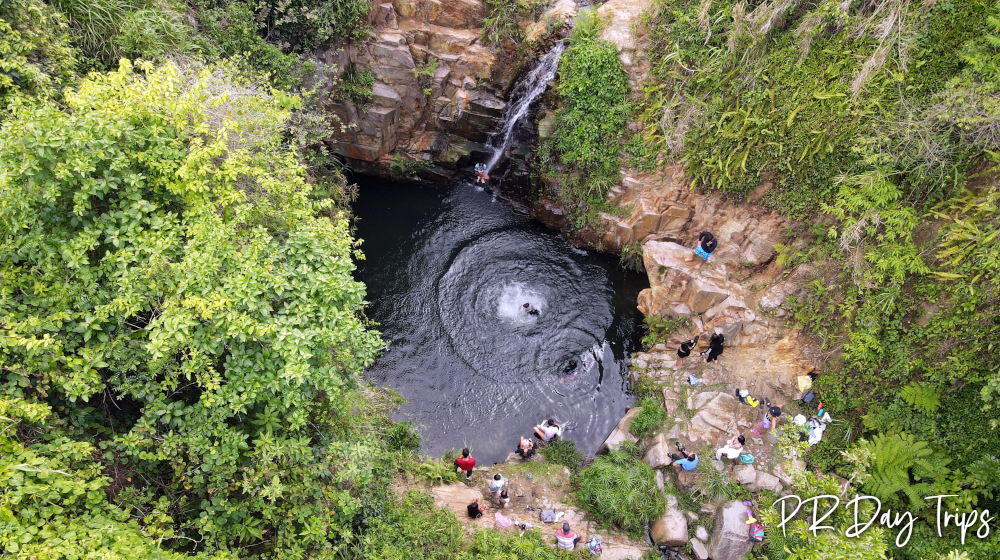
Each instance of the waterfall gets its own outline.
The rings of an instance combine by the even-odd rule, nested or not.
[[[558,61],[565,47],[564,42],[560,42],[542,58],[537,65],[514,90],[515,102],[509,103],[504,112],[504,121],[501,130],[493,138],[491,142],[494,152],[486,167],[487,172],[491,171],[500,160],[511,142],[516,126],[528,112],[531,105],[545,90],[548,82],[554,78],[558,67]]]

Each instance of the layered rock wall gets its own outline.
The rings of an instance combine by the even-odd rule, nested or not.
[[[481,157],[490,152],[484,143],[497,128],[505,107],[504,94],[521,67],[513,62],[509,52],[486,47],[480,40],[485,9],[481,0],[393,0],[374,7],[374,38],[366,44],[332,48],[316,55],[323,68],[338,75],[351,64],[358,71],[371,71],[375,79],[372,102],[358,103],[344,99],[328,99],[324,108],[341,120],[344,129],[329,140],[333,151],[345,157],[353,169],[376,175],[390,175],[404,160],[420,179],[446,181],[458,165],[467,165],[477,151]],[[538,19],[523,22],[529,40],[544,42],[549,34],[559,33],[576,13],[574,4],[568,0],[559,0]],[[536,52],[529,47],[518,51],[522,63],[530,63]]]

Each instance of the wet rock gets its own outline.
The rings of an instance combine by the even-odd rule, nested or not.
[[[552,228],[561,229],[568,223],[568,211],[564,208],[551,200],[545,199],[541,199],[536,202],[531,216]]]
[[[673,496],[669,496],[666,510],[664,514],[651,525],[650,532],[651,538],[656,545],[660,546],[664,545],[671,546],[681,546],[688,540],[688,527],[687,520],[681,511],[677,507],[677,500]]]
[[[641,407],[634,407],[629,409],[599,448],[597,453],[605,453],[613,449],[617,449],[623,442],[628,441],[634,443],[638,441],[636,437],[629,432],[629,427],[633,418],[639,413]]]
[[[751,544],[747,536],[747,522],[746,507],[739,501],[732,501],[719,507],[716,512],[716,524],[709,547],[709,557],[715,560],[741,560],[750,548]]]

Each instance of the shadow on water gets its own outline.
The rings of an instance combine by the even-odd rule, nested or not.
[[[469,183],[437,189],[370,180],[362,184],[354,209],[366,259],[359,264],[358,277],[368,285],[368,316],[378,322],[390,347],[367,372],[372,381],[397,389],[408,401],[396,419],[413,419],[421,429],[423,452],[435,456],[468,445],[482,464],[503,460],[516,446],[519,435],[529,435],[534,424],[549,416],[568,425],[564,436],[575,441],[584,453],[593,454],[632,401],[627,392],[627,357],[638,347],[643,318],[636,308],[637,293],[647,285],[644,277],[621,270],[616,258],[575,249],[565,238],[515,211]],[[571,358],[579,363],[575,375],[562,373]],[[521,304],[529,303],[540,311],[536,317],[525,313]]]

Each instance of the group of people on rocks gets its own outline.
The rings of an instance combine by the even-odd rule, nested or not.
[[[500,510],[510,508],[510,498],[507,479],[501,473],[496,473],[489,479],[489,488],[490,496]],[[553,419],[549,418],[535,426],[533,430],[540,443],[552,441],[562,435],[563,427]],[[562,549],[573,550],[581,539],[571,529],[569,523],[563,523],[561,528],[556,533],[557,546]],[[477,464],[468,447],[462,449],[461,455],[454,462],[455,466],[465,473],[466,479],[470,479]],[[529,437],[520,436],[518,445],[515,451],[523,460],[530,459],[537,451],[535,442]],[[467,505],[467,511],[470,518],[475,519],[482,517],[490,507],[489,503],[484,503],[477,497]]]

